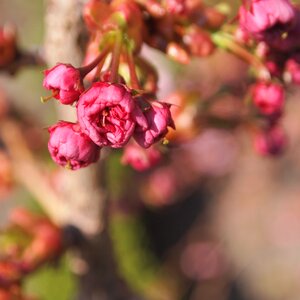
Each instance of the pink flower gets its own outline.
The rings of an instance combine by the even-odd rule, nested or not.
[[[76,68],[69,64],[57,64],[56,66],[48,70],[44,70],[45,77],[43,82],[43,86],[47,89],[52,91],[54,97],[59,100],[63,104],[71,104],[78,100],[79,96],[84,90],[82,79],[79,69]]]
[[[297,54],[295,55],[289,59],[287,61],[285,65],[285,76],[288,76],[288,78],[291,82],[299,85],[300,83],[300,54]]]
[[[241,6],[239,12],[239,18],[240,26],[250,33],[254,35],[254,36],[263,32],[270,29],[276,25],[283,25],[289,23],[294,20],[295,14],[295,10],[289,0],[248,0],[244,1],[244,5]]]
[[[169,126],[175,129],[175,126],[171,115],[170,108],[171,105],[163,102],[152,101],[150,106],[145,109],[144,114],[146,118],[147,122],[147,127],[137,126],[135,132],[134,137],[138,144],[143,147],[147,148],[164,137],[168,132],[168,126]]]
[[[283,53],[290,52],[299,48],[300,44],[299,40],[300,32],[300,11],[297,10],[294,17],[292,22],[285,24],[281,24],[274,26],[270,29],[264,32],[261,37],[269,46],[270,48],[278,51]]]
[[[78,120],[83,132],[89,136],[93,142],[100,146],[109,146],[115,148],[120,148],[127,144],[134,131],[136,123],[138,123],[142,126],[146,126],[146,122],[145,118],[133,99],[129,90],[124,85],[107,83],[108,82],[97,82],[92,85],[91,88],[81,95],[77,105],[77,110]]]
[[[65,166],[73,170],[88,166],[90,164],[97,161],[99,158],[100,148],[91,141],[88,136],[81,132],[80,125],[68,122],[61,121],[48,129],[50,134],[50,138],[48,144],[48,148],[52,158],[56,163],[62,166]]]
[[[141,148],[140,146],[135,143],[131,143],[133,144],[129,144],[125,147],[123,155],[121,160],[122,164],[127,165],[131,165],[135,170],[140,171],[144,171],[152,167],[158,163],[160,161],[161,157],[161,153],[156,148],[152,147],[145,149]]]
[[[256,134],[254,141],[254,147],[257,152],[262,155],[273,155],[273,156],[281,154],[285,148],[287,143],[287,139],[285,134],[282,128],[278,126],[274,126],[272,127],[267,129],[259,132]]]
[[[271,83],[257,82],[252,91],[253,99],[254,103],[261,113],[265,115],[269,115],[280,114],[282,111],[284,103],[284,91],[283,87],[279,84]]]

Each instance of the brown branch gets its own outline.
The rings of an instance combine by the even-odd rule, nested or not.
[[[61,225],[63,220],[62,219],[59,208],[63,202],[58,195],[53,189],[48,179],[41,166],[36,160],[27,145],[22,132],[20,124],[9,118],[2,120],[0,128],[0,135],[10,155],[13,169],[16,179],[32,193],[47,212],[55,224]]]

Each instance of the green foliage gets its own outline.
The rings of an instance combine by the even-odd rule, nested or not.
[[[68,266],[67,259],[65,258],[56,266],[51,266],[49,265],[42,268],[35,273],[28,277],[28,278],[25,282],[25,294],[32,295],[42,300],[63,300],[74,299],[76,291],[76,285],[77,283],[75,277],[71,272]]]
[[[155,258],[151,252],[147,244],[146,233],[141,222],[138,217],[116,214],[111,218],[110,225],[110,230],[112,238],[120,272],[130,285],[137,291],[143,291],[155,280],[159,266]]]

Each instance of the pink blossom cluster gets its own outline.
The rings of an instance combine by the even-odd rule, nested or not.
[[[239,29],[243,31],[248,38],[254,40],[257,44],[257,53],[264,61],[272,76],[278,79],[292,82],[298,84],[300,83],[299,77],[300,67],[299,61],[300,49],[300,10],[288,0],[250,0],[243,3],[239,10]]]
[[[146,98],[142,95],[134,96],[132,90],[123,84],[101,81],[93,82],[88,89],[84,89],[82,68],[78,69],[66,64],[59,64],[53,68],[45,71],[43,86],[47,89],[51,90],[53,97],[62,103],[70,105],[76,103],[78,122],[74,123],[61,121],[48,129],[50,136],[48,148],[52,158],[57,164],[74,170],[85,167],[99,159],[99,155],[101,147],[124,148],[132,137],[140,147],[148,148],[165,137],[168,132],[168,127],[175,128],[172,118],[169,104]],[[135,161],[137,151],[130,146],[126,153],[127,157],[126,161]],[[154,163],[158,160],[153,157],[153,151],[145,152],[142,148],[140,153],[150,153],[150,157],[145,161]],[[139,170],[145,169],[145,163],[142,167],[140,163],[132,163]],[[132,153],[132,158],[128,158],[128,153]]]
[[[286,143],[283,130],[279,123],[283,112],[285,101],[285,85],[289,83],[300,84],[300,10],[288,0],[251,0],[244,1],[239,10],[239,28],[238,32],[243,33],[243,42],[250,47],[253,41],[256,46],[255,53],[263,63],[270,74],[269,78],[260,79],[251,87],[251,95],[253,99],[253,103],[259,113],[266,121],[264,126],[256,136],[255,141],[255,147],[259,153],[264,155],[269,154],[273,155],[281,153]]]

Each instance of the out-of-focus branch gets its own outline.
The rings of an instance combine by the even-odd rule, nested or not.
[[[45,61],[44,61],[42,53],[40,49],[35,50],[31,51],[18,50],[17,54],[14,60],[13,61],[6,65],[0,66],[0,72],[4,72],[9,74],[12,75],[16,74],[21,68],[26,67],[30,67],[41,66],[45,65]]]
[[[17,121],[7,118],[1,121],[0,131],[0,135],[10,155],[14,173],[17,180],[23,185],[32,193],[47,212],[51,218],[56,224],[61,225],[63,220],[62,219],[61,210],[58,209],[63,201],[51,186],[51,185],[46,175],[43,171],[41,165],[40,166],[29,149],[22,133],[21,126]]]

